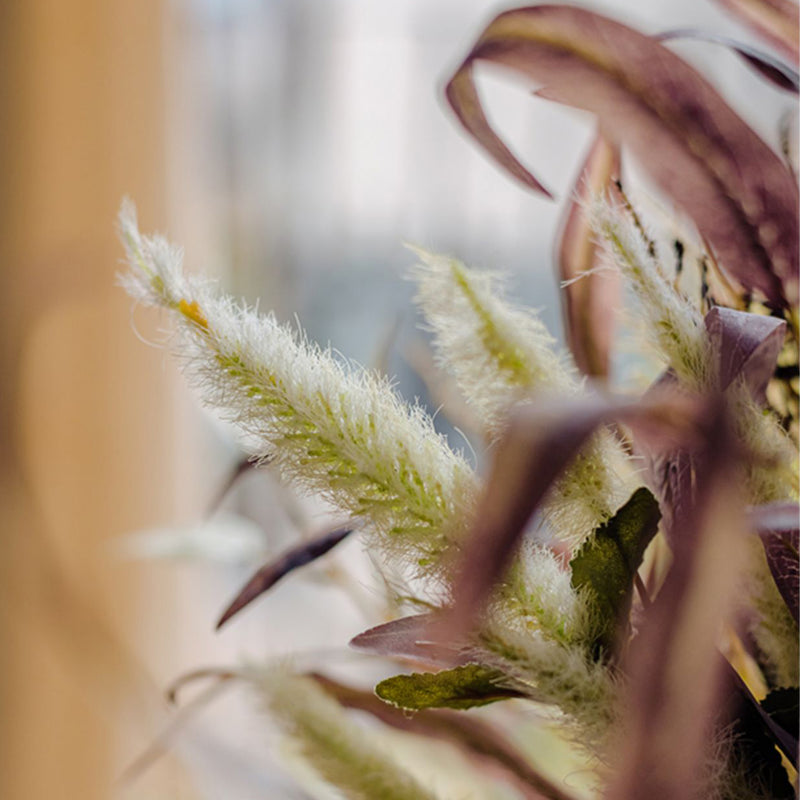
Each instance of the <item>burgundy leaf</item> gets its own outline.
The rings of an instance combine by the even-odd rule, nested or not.
[[[609,372],[614,316],[611,312],[618,303],[620,287],[619,272],[608,270],[597,273],[590,272],[598,265],[598,250],[586,211],[586,204],[592,196],[603,194],[613,179],[619,176],[620,162],[618,149],[599,134],[595,139],[584,164],[564,220],[557,256],[558,271],[562,286],[562,298],[567,340],[577,366],[585,375],[606,378]]]
[[[463,645],[445,645],[431,640],[430,632],[438,616],[432,612],[400,618],[371,628],[354,637],[350,642],[350,646],[358,650],[385,657],[409,659],[438,667],[446,667],[468,663],[468,657],[462,654]]]
[[[736,380],[743,379],[757,403],[764,404],[766,387],[773,373],[783,342],[786,326],[784,322],[768,316],[751,314],[716,306],[705,316],[705,324],[709,337],[718,380],[715,390],[724,391]],[[694,501],[696,471],[693,454],[683,449],[667,450],[659,448],[657,452],[646,453],[649,461],[650,483],[660,501],[665,535],[673,548],[689,530],[675,522]],[[657,393],[667,388],[678,388],[677,379],[669,369],[654,384],[650,391]]]
[[[477,617],[494,586],[502,577],[522,537],[526,524],[540,504],[553,482],[576,455],[590,434],[600,425],[617,420],[633,425],[645,435],[663,436],[665,428],[671,432],[669,448],[676,448],[675,442],[692,433],[697,410],[696,401],[671,395],[638,402],[627,399],[591,397],[578,399],[561,399],[518,408],[511,416],[506,432],[495,448],[494,460],[485,492],[476,512],[476,520],[456,570],[452,610],[448,618],[436,624],[436,633],[459,639],[475,626]]]
[[[792,0],[718,0],[716,1],[767,41],[780,50],[796,64],[800,50],[800,14],[797,3]]]
[[[713,355],[718,364],[719,390],[724,391],[736,378],[743,377],[756,402],[766,403],[766,387],[773,374],[777,360],[782,348],[786,332],[786,323],[773,317],[746,313],[717,306],[710,310],[704,320],[711,344]]]
[[[552,193],[520,163],[509,149],[494,132],[483,111],[469,62],[465,62],[446,87],[447,98],[467,131],[473,135],[495,161],[530,189],[552,199]]]
[[[772,56],[735,39],[694,29],[679,29],[658,34],[655,38],[660,41],[665,41],[679,39],[689,39],[723,45],[731,49],[764,77],[780,88],[795,94],[800,93],[800,78],[796,70]]]
[[[474,716],[455,711],[427,709],[411,714],[384,703],[371,691],[366,691],[345,685],[314,672],[311,676],[343,706],[368,713],[387,725],[412,734],[427,736],[455,745],[471,759],[479,759],[481,763],[507,780],[511,780],[528,800],[570,800],[570,796],[534,769],[524,755],[493,725]]]
[[[267,564],[257,571],[224,612],[216,626],[217,631],[232,617],[269,589],[282,578],[289,573],[314,561],[324,555],[353,532],[353,528],[347,527],[327,532],[315,539],[300,544],[286,552],[274,561]]]
[[[799,608],[800,570],[799,556],[800,546],[800,507],[795,503],[786,502],[757,507],[751,510],[750,518],[760,535],[772,575],[781,594],[796,622],[799,621],[800,612]]]
[[[501,65],[542,84],[563,103],[596,113],[604,136],[628,147],[653,180],[686,211],[715,252],[723,268],[747,288],[761,290],[772,305],[785,306],[796,293],[798,274],[798,191],[792,175],[780,158],[736,115],[715,90],[697,71],[657,41],[614,21],[580,8],[546,5],[504,12],[491,22],[447,87],[447,99],[467,131],[505,168],[532,190],[541,191],[541,185],[507,148],[491,128],[480,103],[473,77],[474,62],[482,60]]]
[[[682,516],[681,523],[692,530],[681,540],[692,545],[677,549],[669,574],[654,603],[645,611],[640,633],[631,649],[627,671],[630,676],[629,712],[618,772],[608,795],[613,800],[631,800],[645,796],[651,800],[684,800],[704,796],[701,783],[710,726],[717,719],[722,692],[723,660],[717,657],[716,645],[719,628],[735,601],[747,555],[745,516],[737,486],[737,445],[727,411],[720,401],[702,417],[702,436],[694,453],[698,463],[696,501]]]
[[[749,511],[750,521],[759,532],[787,532],[796,531],[800,525],[800,508],[796,502],[785,501],[752,507]]]

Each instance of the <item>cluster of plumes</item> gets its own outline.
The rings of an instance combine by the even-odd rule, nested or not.
[[[432,587],[429,599],[448,601],[449,566],[473,519],[481,482],[461,455],[451,450],[423,409],[402,403],[385,378],[353,366],[314,345],[288,327],[217,294],[211,285],[183,274],[181,253],[161,238],[140,235],[132,206],[125,204],[119,220],[130,268],[122,281],[131,295],[142,303],[170,310],[177,324],[171,346],[203,401],[237,426],[256,458],[269,458],[290,485],[325,498],[360,524],[370,547],[388,566]],[[590,598],[572,588],[569,571],[548,547],[536,542],[536,530],[514,562],[472,644],[485,664],[497,667],[534,699],[557,705],[576,727],[576,739],[599,753],[620,715],[618,678],[611,667],[591,654],[597,628]],[[496,276],[472,271],[454,259],[418,251],[420,262],[414,269],[419,303],[431,332],[439,361],[455,378],[490,443],[502,433],[504,416],[513,404],[544,394],[574,395],[585,390],[536,315],[505,300]],[[621,209],[599,199],[592,208],[595,233],[636,294],[655,347],[680,380],[692,390],[703,390],[714,380],[714,367],[702,318],[664,277],[641,232]],[[636,471],[613,432],[601,429],[548,493],[538,522],[573,549],[613,516],[636,485]],[[348,796],[426,797],[413,785],[396,782],[394,794],[371,794],[352,765],[356,757],[367,760],[363,775],[392,774],[392,765],[373,753],[328,698],[286,700],[273,688],[285,679],[270,675],[269,703],[325,777],[347,788]],[[790,497],[791,451],[779,429],[739,387],[734,387],[740,431],[750,439],[758,430],[762,458],[748,482],[752,504]],[[783,683],[797,684],[784,618],[785,606],[769,593],[769,574],[756,571],[751,580],[758,614],[756,637]],[[330,739],[333,728],[341,731],[341,738]]]
[[[268,457],[292,486],[326,497],[336,507],[364,523],[363,533],[392,568],[400,564],[434,585],[433,598],[447,597],[446,559],[470,525],[479,486],[478,478],[460,455],[450,449],[421,409],[403,404],[385,379],[337,360],[274,320],[217,295],[212,286],[182,273],[182,254],[161,238],[140,235],[133,208],[127,203],[121,211],[120,226],[130,269],[121,279],[128,292],[141,303],[171,310],[178,326],[170,345],[203,401],[237,426],[258,459]],[[594,635],[589,602],[570,586],[569,574],[546,547],[532,546],[520,555],[496,604],[495,623],[485,630],[480,646],[543,701],[560,704],[562,697],[595,697],[597,702],[564,702],[565,707],[596,734],[598,721],[610,715],[612,677],[597,678],[605,668],[594,666],[586,645]],[[447,281],[454,307],[424,308],[440,342],[447,342],[447,330],[465,330],[461,349],[452,337],[445,358],[453,367],[475,408],[487,411],[487,431],[496,431],[502,409],[535,390],[581,390],[577,380],[553,350],[553,342],[538,319],[504,302],[488,279],[444,258],[425,255],[428,267],[416,269],[422,296],[437,282]],[[548,505],[548,521],[556,534],[577,545],[612,515],[623,499],[624,480],[613,470],[625,457],[610,433],[601,434],[558,485]],[[459,319],[464,298],[472,298],[474,318]],[[467,378],[472,360],[483,363],[482,374]],[[523,383],[509,376],[509,369],[524,377]],[[610,691],[597,692],[604,680]],[[527,332],[538,334],[526,342]]]
[[[641,226],[624,208],[599,196],[590,206],[593,228],[611,263],[619,269],[639,301],[637,307],[656,351],[683,386],[692,391],[714,391],[718,377],[719,361],[712,352],[701,314],[666,278]],[[749,454],[744,480],[747,502],[753,505],[796,499],[798,482],[796,449],[774,415],[766,413],[741,377],[725,390],[742,450]],[[797,686],[800,681],[798,643],[796,626],[773,580],[760,542],[753,540],[745,596],[754,612],[750,624],[750,631],[763,656],[772,681],[778,686]]]

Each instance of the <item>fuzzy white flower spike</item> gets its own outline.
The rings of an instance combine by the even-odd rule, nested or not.
[[[467,402],[474,408],[490,439],[495,439],[502,431],[508,410],[517,402],[539,395],[575,395],[584,389],[571,366],[555,350],[555,341],[534,311],[511,304],[503,295],[502,283],[496,274],[469,269],[456,259],[413,248],[421,262],[411,270],[418,287],[416,299],[433,334],[433,341],[439,363],[454,376]],[[626,480],[631,471],[624,451],[609,431],[599,431],[558,481],[542,511],[558,537],[572,545],[577,545],[611,517],[633,489]]]
[[[256,458],[269,457],[285,478],[296,487],[324,497],[340,510],[367,524],[365,535],[374,537],[386,555],[412,568],[417,575],[440,576],[441,558],[465,530],[478,488],[477,478],[462,456],[452,451],[422,408],[405,405],[382,376],[350,366],[277,321],[217,294],[211,285],[183,274],[181,252],[161,238],[140,235],[132,204],[125,203],[120,214],[119,226],[128,256],[129,271],[120,280],[134,298],[146,304],[170,310],[178,332],[171,345],[188,378],[204,402],[234,424],[247,439]]]

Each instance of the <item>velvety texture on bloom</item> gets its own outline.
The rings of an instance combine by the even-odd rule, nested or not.
[[[471,468],[462,457],[451,450],[422,409],[403,404],[383,377],[350,366],[275,320],[218,295],[208,283],[183,274],[181,252],[159,237],[144,237],[138,232],[133,207],[125,204],[119,222],[131,269],[121,280],[132,296],[144,304],[164,307],[172,312],[179,331],[171,346],[204,403],[236,425],[256,458],[268,458],[294,486],[321,495],[350,516],[368,523],[366,534],[379,537],[382,549],[423,575],[437,574],[442,556],[458,540],[471,510],[479,484]]]
[[[456,259],[416,250],[421,262],[411,271],[418,288],[416,299],[433,334],[438,360],[455,378],[467,402],[474,408],[490,439],[496,439],[503,429],[507,413],[514,404],[538,395],[569,396],[583,392],[582,384],[570,363],[557,353],[555,342],[535,312],[515,305],[503,296],[502,283],[496,274],[469,269]],[[610,518],[630,493],[628,458],[613,434],[604,429],[596,434],[559,479],[543,508],[543,515],[555,536],[573,546],[581,543],[596,529]]]

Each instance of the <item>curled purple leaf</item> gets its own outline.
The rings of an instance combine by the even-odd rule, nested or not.
[[[391,658],[400,658],[420,662],[437,667],[446,667],[468,663],[468,657],[462,653],[463,645],[453,644],[447,645],[440,642],[431,640],[430,632],[438,617],[434,612],[400,618],[374,627],[359,634],[350,641],[350,647],[360,651]]]
[[[756,402],[764,404],[767,385],[773,373],[784,339],[786,328],[785,322],[772,317],[741,312],[721,307],[715,307],[709,311],[704,320],[711,346],[712,358],[716,365],[717,391],[724,392],[734,381],[743,380]],[[656,452],[648,453],[650,482],[661,504],[665,535],[673,547],[678,546],[678,541],[688,530],[676,522],[693,503],[696,480],[695,458],[690,452],[680,449],[669,451],[661,448]],[[678,388],[678,380],[671,371],[666,371],[654,384],[650,391],[657,393],[669,387]]]
[[[711,344],[713,356],[718,365],[718,390],[723,391],[736,379],[743,378],[755,400],[762,404],[766,401],[766,387],[774,372],[776,363],[782,348],[786,331],[786,323],[773,317],[742,312],[718,306],[710,310],[704,320]]]
[[[734,51],[753,68],[769,81],[780,88],[795,94],[800,93],[800,78],[796,70],[778,59],[747,44],[728,37],[695,29],[677,29],[659,34],[655,38],[660,41],[666,41],[678,39],[687,39],[723,45]]]
[[[619,150],[601,135],[597,135],[586,158],[576,185],[574,196],[567,209],[558,246],[557,260],[558,274],[562,284],[562,300],[567,340],[576,364],[583,374],[595,377],[606,378],[609,372],[614,318],[610,312],[618,303],[620,288],[620,275],[615,271],[591,272],[598,264],[599,252],[585,206],[592,196],[603,194],[620,170]]]
[[[772,305],[784,307],[796,293],[798,281],[798,190],[791,173],[776,154],[743,122],[699,73],[660,43],[619,23],[580,8],[542,5],[502,13],[486,28],[447,87],[447,99],[464,127],[499,164],[531,189],[542,192],[540,184],[499,139],[483,112],[474,82],[474,62],[488,60],[544,85],[560,102],[597,114],[603,136],[628,147],[650,177],[687,212],[717,255],[722,268],[745,287],[761,291]]]
[[[488,120],[483,112],[480,99],[470,68],[465,65],[451,80],[446,88],[447,98],[464,126],[484,147],[491,156],[512,175],[529,188],[550,198],[554,197],[550,191],[519,162],[511,151],[493,131]]]
[[[796,531],[800,525],[800,506],[794,502],[787,501],[752,507],[749,511],[750,521],[759,532],[787,532]]]
[[[324,555],[353,532],[353,527],[345,527],[329,531],[317,538],[300,544],[286,552],[274,561],[263,566],[257,571],[227,608],[216,625],[218,631],[225,623],[259,596],[268,590],[287,574],[314,561]]]
[[[720,625],[733,607],[747,556],[745,516],[737,486],[737,443],[723,398],[719,397],[705,410],[695,452],[698,465],[695,501],[682,516],[681,523],[692,530],[683,539],[693,546],[679,548],[660,592],[644,616],[639,635],[631,648],[627,671],[630,676],[629,716],[619,769],[608,795],[613,800],[647,797],[683,800],[704,796],[703,768],[710,743],[709,728],[718,718],[725,663],[717,657],[716,638]]]
[[[487,486],[476,513],[476,522],[456,568],[452,608],[447,618],[436,623],[436,631],[444,637],[463,638],[474,626],[481,610],[496,583],[501,579],[520,541],[528,521],[539,506],[554,481],[577,454],[586,440],[598,426],[614,421],[622,421],[633,426],[646,437],[668,438],[670,448],[694,433],[698,407],[695,399],[668,394],[643,401],[615,398],[590,397],[574,400],[561,399],[519,407],[511,416],[505,434],[497,444]]]

